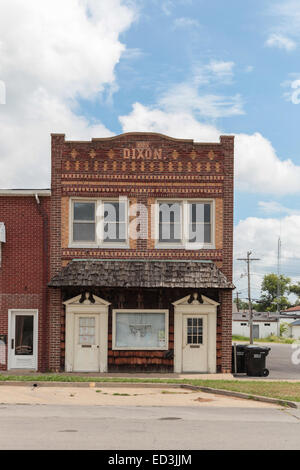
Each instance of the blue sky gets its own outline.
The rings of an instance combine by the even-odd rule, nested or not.
[[[244,256],[249,248],[262,261],[255,266],[256,274],[255,288],[258,296],[260,280],[264,273],[276,270],[277,236],[282,237],[282,272],[300,281],[300,244],[299,240],[300,220],[300,135],[299,130],[300,90],[300,2],[296,0],[229,0],[225,2],[218,0],[81,0],[26,0],[1,0],[0,9],[0,187],[48,187],[50,174],[50,132],[64,132],[69,139],[87,139],[133,131],[154,131],[197,141],[217,141],[220,133],[236,134],[235,183],[235,257]],[[245,279],[240,277],[244,270],[243,263],[235,263],[235,281],[240,290],[245,290]],[[4,101],[3,86],[6,90]]]
[[[233,63],[233,75],[229,80],[212,81],[199,86],[199,92],[205,94],[211,93],[228,96],[240,95],[242,114],[213,118],[203,115],[201,121],[215,124],[223,133],[244,133],[251,134],[258,132],[271,142],[278,156],[284,160],[290,158],[295,164],[300,164],[299,106],[284,98],[284,93],[288,91],[288,86],[284,86],[292,74],[300,74],[299,57],[299,50],[267,46],[266,42],[273,32],[280,30],[280,20],[273,10],[274,1],[253,0],[242,2],[232,0],[225,3],[218,0],[208,2],[199,0],[165,1],[148,0],[137,3],[139,16],[129,29],[120,36],[121,41],[126,44],[128,51],[116,66],[116,76],[119,89],[114,93],[111,101],[104,97],[101,106],[96,102],[81,101],[80,111],[89,119],[100,119],[114,134],[123,132],[118,116],[130,114],[133,103],[139,102],[146,106],[154,106],[165,91],[174,84],[187,81],[197,67],[204,66],[212,61]],[[236,223],[246,215],[257,215],[257,204],[262,195],[237,192],[236,196],[237,200],[235,215]],[[279,201],[291,208],[300,209],[299,200],[293,196],[285,197],[274,192],[271,199]]]

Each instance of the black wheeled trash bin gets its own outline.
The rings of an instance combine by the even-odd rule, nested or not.
[[[266,377],[269,375],[269,371],[266,367],[266,358],[271,348],[265,346],[261,346],[255,345],[249,344],[251,345],[246,345],[245,350],[245,364],[246,372],[248,376]]]
[[[245,347],[248,345],[242,344],[237,344],[234,346],[232,346],[232,372],[235,373],[246,373],[245,362]],[[236,368],[235,365],[235,346],[236,348]]]

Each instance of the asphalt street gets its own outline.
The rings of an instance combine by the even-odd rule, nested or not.
[[[166,450],[171,449],[181,450],[200,449],[300,449],[300,410],[271,408],[237,408],[205,406],[201,408],[183,407],[80,406],[32,405],[0,405],[0,449],[109,449],[113,450],[132,449]]]

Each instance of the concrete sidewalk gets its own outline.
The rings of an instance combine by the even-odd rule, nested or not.
[[[54,387],[33,387],[25,384],[22,386],[16,387],[12,386],[0,387],[0,404],[27,404],[32,405],[36,404],[53,405],[77,405],[86,406],[88,405],[107,406],[191,406],[196,407],[209,405],[212,406],[218,406],[256,408],[264,408],[268,407],[279,408],[278,403],[268,403],[242,399],[237,397],[224,396],[216,394],[203,392],[199,390],[194,390],[170,387],[168,385],[159,387],[152,387],[152,384],[145,387],[138,387],[133,384],[126,384],[116,387],[112,383],[100,388],[92,387],[81,387],[73,386],[65,388],[58,385]]]

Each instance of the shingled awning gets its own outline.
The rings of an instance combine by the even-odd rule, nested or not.
[[[162,261],[148,260],[142,261],[132,260],[73,260],[56,275],[50,280],[49,287],[69,287],[73,286],[90,287],[136,287],[153,288],[162,287],[171,288],[175,287],[186,288],[203,288],[234,289],[234,285],[228,281],[226,277],[217,267],[214,263],[210,262],[182,261]]]

